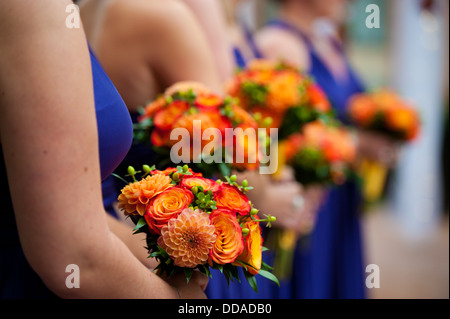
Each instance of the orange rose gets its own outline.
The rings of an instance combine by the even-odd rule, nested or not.
[[[419,121],[416,113],[412,110],[404,106],[399,106],[399,107],[386,110],[386,121],[389,127],[395,131],[404,132],[406,136],[410,138],[415,136],[419,125]]]
[[[161,110],[155,114],[154,123],[155,127],[161,130],[170,130],[173,124],[183,113],[189,109],[189,104],[184,101],[178,100],[171,103]]]
[[[216,95],[211,93],[212,94],[199,94],[196,99],[194,103],[196,106],[202,109],[207,110],[217,110],[223,103],[223,99],[220,97]]]
[[[144,112],[145,117],[153,117],[155,113],[163,109],[166,104],[166,101],[164,97],[160,97],[146,106],[145,109],[145,114]]]
[[[147,223],[152,233],[159,235],[161,234],[161,228],[165,226],[171,218],[175,218],[186,208],[190,205],[193,199],[193,195],[188,189],[176,186],[168,189],[151,200],[144,216]]]
[[[150,172],[153,175],[158,174],[162,174],[168,176],[173,173],[177,171],[177,168],[173,167],[171,167],[162,171],[158,170],[154,170]],[[198,176],[202,177],[203,176],[202,173],[196,173],[190,168],[189,167],[188,172],[189,172],[193,175],[191,176]],[[187,175],[190,176],[192,175]]]
[[[195,186],[200,186],[202,187],[204,191],[209,191],[216,192],[220,189],[220,185],[214,181],[210,179],[208,179],[201,177],[187,175],[182,178],[182,179],[179,185],[187,188],[190,189]]]
[[[167,98],[179,92],[187,92],[191,89],[194,94],[208,94],[210,91],[206,86],[201,83],[193,81],[182,81],[174,84],[165,90],[164,94]]]
[[[235,105],[232,105],[233,119],[233,120],[241,125],[246,125],[251,126],[256,128],[258,126],[256,122],[252,116],[249,113],[239,106]]]
[[[118,208],[126,212],[125,214],[139,215],[143,216],[150,200],[172,186],[170,177],[160,174],[149,176],[142,180],[128,185],[123,188],[118,198]]]
[[[276,112],[284,112],[289,108],[293,107],[297,105],[302,101],[302,97],[301,93],[299,89],[300,85],[299,77],[296,73],[292,72],[281,72],[269,83],[269,92],[267,100],[268,107],[269,107]]]
[[[241,254],[244,248],[244,242],[242,234],[242,229],[238,222],[235,214],[231,211],[224,209],[217,209],[211,213],[210,217],[211,223],[215,227],[216,241],[210,252],[210,265],[212,261],[220,265],[231,263],[235,261],[237,257]]]
[[[172,141],[170,139],[170,130],[164,130],[154,129],[151,134],[150,139],[152,144],[156,147],[171,146]]]
[[[373,101],[369,96],[360,94],[361,95],[356,95],[352,97],[349,103],[349,110],[350,114],[353,119],[358,125],[362,125],[364,126],[369,125],[373,122],[378,111],[376,105]]]
[[[235,213],[242,215],[249,215],[251,208],[248,197],[243,194],[240,190],[233,186],[226,184],[222,184],[221,189],[216,193],[214,195],[217,207],[230,210]]]
[[[246,268],[252,275],[257,275],[261,267],[262,261],[262,257],[263,241],[260,227],[259,222],[251,220],[243,223],[243,228],[249,229],[249,233],[244,238],[244,249],[241,255],[238,256],[237,261],[241,261],[251,266]],[[243,264],[235,264],[241,266]]]
[[[235,129],[243,129],[234,131],[233,141],[227,141],[227,151],[233,151],[233,166],[237,168],[241,167],[248,169],[255,169],[259,167],[259,142],[257,128],[244,124],[239,126]],[[248,128],[250,132],[247,131]]]
[[[331,110],[331,106],[329,101],[326,95],[322,89],[316,84],[309,84],[306,89],[309,100],[313,108],[318,111],[322,113],[325,113],[330,111]]]

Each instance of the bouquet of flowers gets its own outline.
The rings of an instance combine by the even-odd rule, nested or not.
[[[351,166],[356,157],[356,145],[349,131],[337,122],[328,123],[318,120],[304,125],[301,132],[290,135],[287,139],[280,143],[280,157],[284,163],[292,167],[297,181],[304,186],[304,192],[315,196],[316,200],[320,203],[323,191],[319,190],[319,198],[317,198],[317,186],[323,186],[338,185],[344,183],[351,171]],[[298,212],[301,218],[295,230],[281,230],[273,231],[268,239],[270,246],[275,247],[275,254],[274,261],[275,275],[279,278],[285,278],[291,276],[293,264],[294,248],[298,238],[309,234],[315,225],[317,212],[306,209]],[[293,202],[295,206],[298,199],[300,207],[304,200],[300,197]]]
[[[293,133],[298,132],[302,125],[322,117],[333,116],[330,104],[326,96],[320,87],[309,77],[296,68],[283,62],[257,59],[250,62],[246,68],[238,72],[228,85],[227,90],[228,94],[238,99],[241,106],[248,111],[252,113],[257,117],[264,117],[272,119],[271,123],[267,123],[272,127],[279,128],[279,138],[284,139]]]
[[[349,118],[358,128],[386,135],[393,140],[401,144],[409,142],[417,138],[420,130],[420,117],[417,111],[397,94],[389,89],[381,89],[374,92],[358,94],[352,97],[349,103]],[[368,203],[374,202],[381,197],[387,176],[388,170],[383,164],[376,160],[364,158],[360,162],[359,173],[363,180],[363,193],[365,198]]]
[[[260,163],[259,158],[260,137],[257,133],[258,124],[250,114],[236,104],[232,98],[223,98],[211,92],[201,84],[194,82],[180,82],[167,89],[163,95],[146,106],[143,110],[139,122],[135,127],[135,140],[142,142],[151,142],[156,152],[162,157],[157,161],[163,168],[173,163],[192,163],[208,177],[218,173],[224,176],[230,175],[230,169],[245,170],[253,170],[258,168]]]
[[[295,178],[303,185],[307,186],[312,184],[333,185],[343,184],[351,170],[351,166],[356,158],[356,144],[348,129],[336,124],[327,124],[321,121],[317,121],[306,124],[303,128],[301,133],[291,135],[281,146],[286,163],[295,169]]]
[[[167,169],[163,171],[144,165],[141,172],[136,172],[133,167],[129,167],[128,171],[133,180],[122,189],[118,199],[118,207],[136,223],[135,232],[145,232],[149,257],[155,257],[159,262],[156,270],[159,275],[171,276],[183,271],[188,281],[195,269],[211,276],[210,269],[219,269],[228,280],[239,279],[237,270],[241,267],[251,287],[257,291],[255,276],[260,275],[276,282],[276,277],[269,271],[273,269],[262,261],[263,244],[260,223],[265,221],[269,227],[276,219],[268,214],[264,220],[258,217],[258,211],[244,194],[251,189],[245,179],[240,186],[236,181],[236,176],[226,177],[226,181],[208,179],[190,169],[187,165]],[[138,181],[135,176],[142,172],[142,178]]]
[[[389,136],[396,140],[403,142],[411,141],[417,137],[420,129],[420,117],[416,110],[393,91],[386,89],[382,89],[371,93],[358,94],[352,97],[349,103],[349,116],[353,123],[359,128],[367,130],[372,130]]]

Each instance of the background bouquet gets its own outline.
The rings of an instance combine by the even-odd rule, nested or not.
[[[223,98],[211,92],[201,84],[193,82],[180,82],[166,90],[165,94],[149,104],[143,110],[139,122],[135,127],[135,140],[142,142],[150,142],[160,157],[157,161],[164,168],[172,163],[169,158],[171,148],[178,144],[177,153],[183,163],[192,163],[207,176],[212,176],[220,172],[224,177],[230,175],[230,168],[241,170],[247,169],[252,170],[259,167],[259,138],[257,132],[258,124],[250,114],[236,104],[232,98]],[[189,137],[183,141],[181,138],[171,139],[171,133],[176,129],[184,129],[189,133]],[[255,134],[253,139],[244,133],[249,127]],[[235,135],[228,139],[226,129],[232,128]],[[181,148],[187,148],[189,152],[183,154]],[[242,160],[235,160],[239,155]],[[199,122],[197,132],[195,126]]]
[[[349,119],[360,129],[370,131],[382,134],[402,145],[403,144],[412,141],[418,137],[420,130],[420,117],[417,111],[397,94],[389,89],[381,89],[371,93],[364,93],[353,96],[349,103]],[[359,173],[362,178],[363,184],[363,194],[367,203],[372,203],[381,198],[389,170],[384,164],[375,159],[363,158],[360,162],[359,169]]]
[[[306,186],[313,184],[331,185],[336,184],[336,185],[343,184],[351,171],[351,166],[356,158],[356,144],[348,129],[336,123],[331,124],[327,124],[321,121],[315,121],[304,125],[302,132],[291,135],[282,143],[281,147],[285,161],[289,165],[294,169],[296,180]]]
[[[228,94],[238,99],[241,106],[248,111],[256,115],[272,119],[270,126],[279,129],[279,138],[283,139],[293,133],[298,132],[301,127],[306,123],[313,121],[323,116],[331,116],[332,112],[330,104],[326,96],[320,87],[309,77],[296,68],[285,63],[267,60],[256,59],[250,62],[246,68],[238,71],[234,78],[229,83],[227,89]]]
[[[160,171],[144,164],[142,179],[138,181],[135,176],[137,173],[133,167],[129,167],[129,174],[134,181],[123,188],[118,198],[119,208],[136,223],[135,232],[143,232],[147,234],[147,245],[149,256],[157,259],[159,263],[156,270],[159,275],[171,276],[184,271],[188,282],[195,268],[211,277],[210,268],[219,269],[228,280],[238,279],[238,268],[242,268],[246,278],[252,287],[257,291],[256,281],[254,277],[258,274],[276,282],[276,277],[270,272],[271,268],[262,261],[263,244],[260,223],[265,221],[268,227],[276,219],[268,214],[264,220],[258,217],[258,211],[244,194],[252,188],[245,179],[240,186],[236,182],[236,176],[226,177],[226,182],[204,178],[201,174],[193,172],[187,165]]]
[[[420,129],[420,118],[418,112],[410,105],[402,99],[399,95],[392,91],[387,89],[383,89],[370,93],[358,94],[352,97],[349,103],[349,116],[352,121],[358,128],[375,131],[379,133],[385,134],[396,140],[402,142],[411,141],[417,137]]]

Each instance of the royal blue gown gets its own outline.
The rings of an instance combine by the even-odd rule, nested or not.
[[[364,271],[364,261],[359,216],[362,199],[356,181],[350,180],[342,186],[332,188],[328,193],[325,202],[319,211],[315,228],[309,238],[302,239],[296,248],[294,265],[295,269],[293,279],[293,298],[332,299],[343,298],[358,299],[365,298]],[[363,92],[365,88],[346,60],[348,80],[336,80],[317,53],[308,38],[297,28],[283,21],[277,20],[270,22],[271,26],[286,30],[299,37],[306,45],[310,56],[311,66],[309,72],[326,93],[339,119],[345,123],[347,122],[346,109],[348,100],[353,94]],[[339,43],[331,40],[338,51],[344,53]]]
[[[256,280],[258,285],[258,293],[255,292],[247,282],[241,268],[239,270],[239,274],[240,284],[236,279],[228,284],[224,276],[217,270],[212,270],[212,277],[209,282],[206,292],[207,297],[211,299],[273,299],[281,295],[281,298],[287,294],[284,291],[290,290],[290,282],[282,283],[283,289],[279,289],[277,285],[271,281],[260,276],[256,276]],[[253,40],[251,32],[244,25],[243,30],[248,46],[252,53],[252,58],[263,58],[263,57]],[[249,61],[243,55],[239,47],[233,47],[233,53],[236,64],[238,68],[244,68]],[[263,260],[269,265],[273,265],[273,254],[270,252],[263,252]],[[263,229],[263,234],[264,238],[267,233],[265,229]]]
[[[0,182],[2,186],[2,193],[0,193],[0,216],[1,220],[0,227],[0,299],[47,299],[56,297],[44,284],[37,274],[32,270],[25,257],[21,247],[7,180],[3,154],[0,148]],[[90,51],[94,89],[98,134],[101,174],[102,180],[106,179],[127,154],[132,141],[132,123],[126,106],[114,86],[101,67],[94,55]]]

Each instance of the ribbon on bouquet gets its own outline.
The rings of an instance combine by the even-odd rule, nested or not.
[[[382,196],[385,186],[389,170],[386,166],[379,162],[365,158],[361,160],[358,171],[363,181],[363,188],[362,186],[363,195],[367,203],[372,203],[378,201]]]

